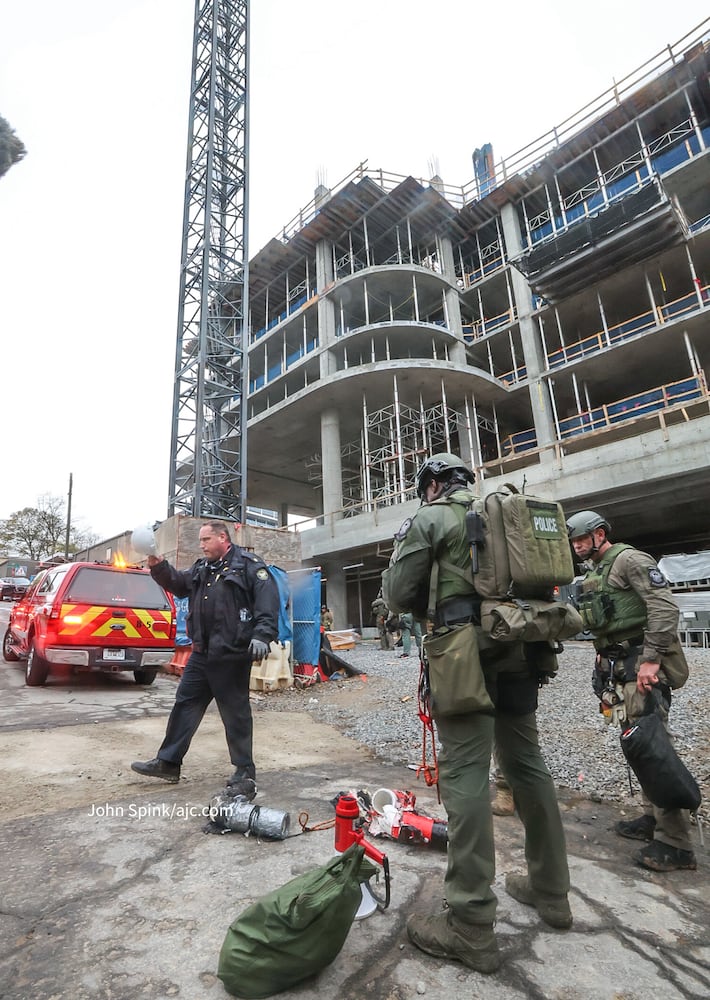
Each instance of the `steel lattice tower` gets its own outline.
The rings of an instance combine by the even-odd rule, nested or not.
[[[174,391],[168,512],[244,521],[246,514],[246,409],[248,322],[247,160],[248,148],[248,0],[196,0],[191,82]]]

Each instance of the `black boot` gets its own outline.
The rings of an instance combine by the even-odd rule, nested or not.
[[[257,793],[257,786],[254,777],[249,773],[248,769],[242,767],[236,769],[233,775],[228,780],[226,788],[227,794],[232,797],[243,796],[249,801],[253,800]]]
[[[136,761],[131,764],[131,769],[142,775],[147,776],[160,778],[170,783],[178,783],[180,776],[181,765],[157,758],[146,761]]]
[[[662,872],[677,870],[696,870],[697,862],[693,851],[680,849],[664,843],[658,840],[654,840],[648,845],[640,849],[634,856],[636,863],[650,870]]]
[[[648,814],[644,814],[631,821],[621,821],[616,824],[614,828],[616,833],[624,838],[646,841],[652,841],[654,837],[654,833],[656,821],[653,815]]]

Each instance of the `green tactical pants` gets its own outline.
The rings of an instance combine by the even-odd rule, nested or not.
[[[421,652],[422,640],[422,634],[421,623],[413,619],[412,614],[404,614],[400,616],[403,654],[408,656],[411,652],[412,642],[412,635],[414,635],[417,648]]]
[[[502,713],[494,716],[477,713],[437,718],[437,727],[442,746],[440,757],[440,789],[448,820],[448,863],[445,882],[447,903],[459,920],[472,924],[491,924],[495,919],[497,899],[491,887],[495,874],[495,854],[489,786],[489,773],[492,747],[495,738],[497,763],[512,790],[517,810],[525,829],[525,852],[532,889],[552,894],[566,895],[570,886],[564,833],[553,781],[540,752],[535,713],[519,716]]]

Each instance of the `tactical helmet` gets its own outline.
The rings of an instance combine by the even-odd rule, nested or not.
[[[417,495],[422,499],[427,486],[432,478],[440,479],[453,478],[457,479],[463,483],[475,483],[475,476],[463,463],[461,459],[455,455],[448,453],[440,453],[430,457],[421,467],[417,473],[416,482]]]
[[[608,534],[611,529],[609,522],[597,512],[589,510],[584,510],[568,518],[566,522],[570,541],[580,538],[591,533],[598,528],[603,527]]]

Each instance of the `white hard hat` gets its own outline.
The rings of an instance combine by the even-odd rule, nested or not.
[[[145,555],[155,555],[157,551],[156,541],[152,527],[147,524],[136,527],[133,531],[131,544],[135,552]]]

